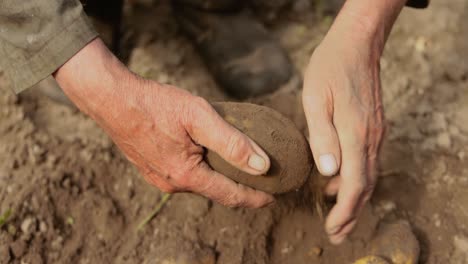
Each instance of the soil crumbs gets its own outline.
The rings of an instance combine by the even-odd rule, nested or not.
[[[350,263],[368,252],[370,239],[380,221],[408,220],[422,245],[421,263],[468,263],[468,46],[468,2],[463,0],[433,0],[428,10],[404,10],[391,36],[381,63],[384,99],[389,128],[381,157],[380,181],[371,205],[366,209],[356,230],[348,241],[339,247],[330,246],[324,233],[322,219],[297,200],[294,193],[278,199],[276,206],[259,210],[228,209],[193,194],[174,194],[161,212],[141,230],[137,232],[137,226],[154,208],[163,194],[146,183],[122,156],[109,139],[92,121],[76,111],[55,103],[36,93],[14,96],[3,77],[0,87],[0,263],[203,263]],[[168,1],[133,1],[133,5],[126,8],[126,30],[124,38],[134,40],[134,45],[129,50],[128,66],[141,75],[166,83],[171,83],[211,100],[229,99],[219,90],[191,45],[181,34],[171,17]],[[298,0],[278,16],[264,15],[266,25],[288,51],[298,70],[304,69],[309,57],[330,25],[335,7],[311,5],[309,1]],[[292,119],[304,133],[306,128],[300,101],[300,86],[293,85],[268,96],[250,101],[272,107]]]

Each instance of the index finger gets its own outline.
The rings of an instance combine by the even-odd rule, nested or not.
[[[202,195],[225,206],[232,207],[237,207],[260,208],[265,206],[274,202],[273,196],[268,194],[237,183],[223,175],[211,169],[206,163],[202,162],[199,166],[195,168],[186,187],[191,191]]]
[[[326,222],[326,232],[332,237],[344,238],[352,229],[356,222],[355,220],[358,215],[362,202],[362,197],[367,185],[366,165],[367,161],[364,141],[363,143],[355,138],[345,138],[341,137],[342,147],[342,165],[340,173],[341,181],[337,199],[337,203],[330,212]],[[353,137],[354,133],[347,133],[347,137]],[[338,243],[342,241],[337,241]]]

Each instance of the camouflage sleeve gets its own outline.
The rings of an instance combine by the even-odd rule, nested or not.
[[[49,76],[88,43],[98,35],[87,18],[79,1],[75,0],[0,0],[0,66],[9,78],[14,91],[18,93],[30,87]]]
[[[431,0],[408,0],[407,5],[408,6],[418,8],[425,8],[429,5],[429,1]]]

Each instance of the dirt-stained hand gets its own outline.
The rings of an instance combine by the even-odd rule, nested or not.
[[[195,192],[227,206],[258,208],[273,202],[273,197],[267,194],[236,183],[210,168],[203,160],[204,148],[208,148],[216,152],[234,166],[252,175],[262,175],[269,169],[270,163],[269,158],[261,148],[245,135],[224,121],[216,112],[207,101],[178,88],[143,79],[129,72],[104,46],[100,40],[95,40],[64,65],[55,75],[65,92],[78,107],[98,122],[132,163],[136,166],[148,182],[166,192]]]
[[[317,48],[312,56],[305,74],[305,81],[303,95],[303,103],[310,133],[310,143],[316,164],[322,175],[331,177],[325,191],[329,195],[337,195],[337,202],[328,215],[325,227],[332,243],[340,244],[352,230],[362,209],[371,196],[377,180],[377,159],[380,143],[384,132],[380,82],[379,55],[367,46],[351,45],[344,40],[343,36],[338,36],[331,32]]]

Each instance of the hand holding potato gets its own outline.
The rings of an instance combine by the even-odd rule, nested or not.
[[[111,54],[100,40],[96,38],[55,73],[55,77],[70,99],[84,112],[91,116],[110,136],[127,157],[138,169],[148,182],[166,192],[188,191],[198,193],[227,206],[241,206],[255,208],[261,207],[273,202],[273,197],[267,194],[236,183],[210,168],[203,160],[204,147],[213,150],[234,166],[252,175],[260,175],[266,172],[270,165],[269,158],[256,143],[224,121],[206,101],[178,88],[159,84],[155,82],[143,79],[131,73]]]

